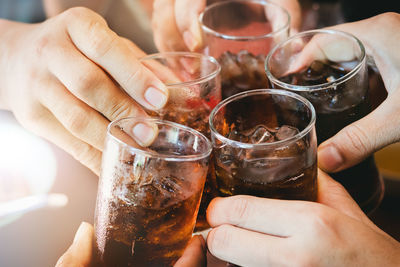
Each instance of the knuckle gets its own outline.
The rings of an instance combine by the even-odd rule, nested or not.
[[[89,53],[90,53],[92,57],[98,58],[102,57],[108,53],[113,47],[117,41],[117,35],[106,27],[105,27],[103,23],[97,20],[88,20],[85,26],[85,31],[87,36]]]
[[[88,118],[80,108],[74,108],[70,110],[69,114],[68,114],[64,123],[65,127],[70,130],[73,134],[77,135],[81,135],[82,133],[86,128],[88,123],[87,118]]]
[[[139,115],[140,113],[136,107],[129,101],[125,100],[127,101],[116,101],[110,105],[107,114],[105,114],[108,119],[110,120],[114,120],[126,117]]]
[[[240,196],[239,196],[231,198],[233,199],[231,209],[228,209],[229,219],[230,222],[237,224],[243,223],[248,217],[249,213],[250,205],[248,198]]]
[[[216,256],[220,255],[223,251],[228,249],[230,247],[231,243],[231,228],[227,225],[222,225],[215,228],[211,231],[210,232],[207,238],[207,241],[209,249],[212,254]]]
[[[137,86],[146,82],[146,74],[143,67],[139,64],[138,64],[135,70],[131,72],[132,73],[128,75],[126,79],[123,83],[124,84],[128,87],[137,87]]]
[[[73,7],[66,10],[63,14],[65,19],[68,21],[72,19],[82,18],[86,18],[92,16],[96,16],[100,17],[95,12],[88,8],[79,6],[81,7]]]
[[[378,23],[382,25],[399,25],[400,23],[400,14],[393,12],[385,12],[387,13],[380,14],[375,17]]]
[[[343,129],[344,138],[346,141],[346,139],[350,141],[350,145],[352,150],[359,154],[363,155],[367,154],[370,149],[371,143],[371,141],[368,134],[360,127],[356,124],[350,124],[350,125]]]
[[[307,224],[310,228],[311,231],[317,236],[326,236],[327,233],[332,232],[335,228],[335,220],[336,222],[334,215],[327,208],[320,205],[315,205],[308,217],[308,221]]]
[[[38,57],[40,57],[44,56],[46,52],[48,52],[50,44],[50,40],[48,36],[44,35],[38,37],[34,45],[35,49],[35,52]]]
[[[81,162],[90,168],[94,166],[96,166],[97,154],[95,148],[94,148],[88,144],[83,142],[77,142],[74,144],[72,144],[72,156],[77,160]]]
[[[92,90],[94,90],[100,86],[103,82],[101,75],[96,71],[94,67],[89,67],[85,68],[81,68],[80,73],[77,78],[76,85],[74,89],[80,96],[85,97],[89,97],[93,94]]]

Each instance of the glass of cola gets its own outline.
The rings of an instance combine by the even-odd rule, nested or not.
[[[210,116],[210,125],[218,190],[222,196],[228,196],[241,194],[280,199],[290,199],[316,201],[317,195],[317,144],[315,130],[315,111],[310,102],[297,94],[281,90],[259,89],[240,93],[226,99],[216,106]]]
[[[147,118],[136,118],[132,117],[111,122],[108,128],[102,162],[102,168],[99,183],[95,215],[95,236],[96,266],[172,266],[179,259],[192,236],[198,210],[209,163],[209,158],[212,148],[211,143],[204,135],[188,127],[171,122]],[[159,130],[151,146],[144,147],[135,142],[132,132],[133,127],[139,124],[146,124]]]

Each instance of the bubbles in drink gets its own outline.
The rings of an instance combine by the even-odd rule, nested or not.
[[[246,194],[264,197],[291,199],[316,200],[316,160],[309,162],[309,148],[303,139],[300,139],[283,145],[279,147],[267,148],[269,147],[255,147],[252,149],[226,145],[215,149],[217,182],[221,194],[226,196],[240,194]],[[244,143],[255,144],[266,144],[287,139],[296,135],[300,131],[295,127],[284,125],[280,127],[270,128],[264,125],[259,125],[242,131],[233,130],[226,136],[230,139]]]
[[[102,181],[113,180],[113,187],[102,186],[103,190],[99,196],[97,212],[104,212],[108,213],[95,217],[104,219],[96,221],[96,237],[103,237],[103,240],[96,240],[98,254],[101,255],[99,265],[104,266],[171,266],[182,254],[191,237],[197,215],[196,210],[199,204],[206,172],[206,162],[170,162],[152,158],[142,159],[132,156],[132,159],[109,170],[113,173],[102,172]]]
[[[252,89],[265,88],[269,85],[264,69],[264,64],[265,56],[260,54],[256,56],[246,50],[242,50],[236,54],[226,51],[218,58],[221,65],[222,98],[224,99],[230,96],[240,92]]]

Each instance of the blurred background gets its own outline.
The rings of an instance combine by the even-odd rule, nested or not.
[[[32,206],[32,210],[0,216],[0,267],[28,266],[35,267],[54,266],[58,258],[69,246],[81,221],[93,222],[98,177],[56,146],[28,132],[21,127],[10,112],[0,110],[0,205],[31,195],[47,196],[48,194],[57,193],[65,195],[69,201],[51,209],[46,201],[33,207],[33,200],[23,205]],[[156,51],[152,38],[150,20],[152,1],[142,0],[61,1],[45,0],[0,0],[0,17],[23,22],[40,22],[46,18],[46,14],[54,15],[71,6],[87,1],[87,6],[103,15],[113,30],[130,39],[148,53]],[[322,1],[302,0],[303,30],[313,29],[365,18],[387,11],[400,11],[399,2],[387,0],[374,1],[338,0]],[[386,191],[382,204],[372,217],[376,224],[395,238],[400,241],[400,210],[397,205],[400,201],[400,143],[396,143],[376,153],[376,160],[381,172],[385,179]],[[385,98],[384,86],[377,70],[371,61],[370,76],[371,98],[375,107]]]

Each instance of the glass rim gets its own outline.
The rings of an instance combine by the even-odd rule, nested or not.
[[[278,89],[255,89],[253,90],[245,91],[231,96],[220,102],[212,111],[209,117],[209,123],[211,132],[221,141],[231,146],[236,147],[247,149],[257,149],[267,147],[278,147],[282,145],[296,141],[302,138],[310,132],[314,128],[316,119],[316,114],[315,109],[311,102],[305,98],[295,93],[289,91]],[[275,95],[282,95],[294,98],[299,101],[303,103],[311,112],[311,116],[310,121],[306,127],[301,131],[295,135],[289,138],[275,142],[254,144],[239,142],[241,141],[232,140],[220,134],[216,129],[213,122],[213,119],[215,116],[222,108],[235,101],[249,96],[260,95],[266,95],[264,94]]]
[[[216,2],[206,7],[203,12],[200,13],[199,18],[199,22],[203,30],[208,33],[220,38],[228,40],[241,41],[249,41],[256,40],[273,37],[277,34],[286,30],[289,30],[291,18],[289,13],[286,9],[279,5],[272,2],[267,1],[263,0],[232,0],[226,1]],[[268,5],[277,7],[286,15],[287,19],[286,23],[281,27],[274,31],[270,32],[266,34],[258,35],[244,36],[230,35],[221,33],[212,29],[204,24],[203,21],[204,14],[211,9],[221,5],[224,5],[229,2],[230,3],[234,2],[241,3],[255,3],[266,6]]]
[[[129,149],[130,152],[143,155],[149,157],[162,159],[166,161],[194,161],[203,159],[210,156],[212,149],[212,145],[209,139],[204,135],[198,131],[194,129],[184,125],[169,121],[156,118],[132,117],[126,117],[119,119],[115,120],[109,123],[107,127],[107,136],[119,144]],[[193,135],[205,142],[206,146],[205,151],[198,154],[183,155],[169,154],[160,154],[156,152],[150,151],[144,151],[143,149],[134,147],[126,143],[117,137],[111,132],[112,128],[119,125],[123,121],[132,121],[133,119],[136,123],[141,122],[154,123],[158,125],[164,125],[188,132]]]
[[[279,86],[290,90],[303,92],[304,91],[310,92],[328,89],[329,87],[333,87],[343,83],[347,81],[355,75],[356,75],[366,61],[366,53],[365,48],[361,41],[355,36],[347,32],[342,31],[333,29],[315,29],[301,32],[290,37],[284,41],[276,45],[268,54],[265,60],[264,64],[264,68],[267,76],[271,83],[277,84]],[[353,69],[343,76],[333,81],[315,85],[311,85],[307,86],[290,84],[283,82],[274,76],[269,69],[269,62],[275,52],[280,48],[286,45],[295,39],[301,38],[308,35],[315,35],[317,34],[337,34],[348,37],[357,43],[360,49],[361,54],[361,58],[357,64]]]
[[[141,62],[149,60],[153,60],[171,57],[175,58],[184,57],[189,57],[201,59],[205,59],[215,65],[216,69],[210,73],[195,79],[188,81],[176,83],[164,83],[168,87],[178,87],[189,86],[198,84],[209,81],[217,76],[221,72],[221,67],[217,60],[214,57],[195,52],[189,52],[179,51],[177,52],[162,52],[150,54],[139,58],[140,63]]]

